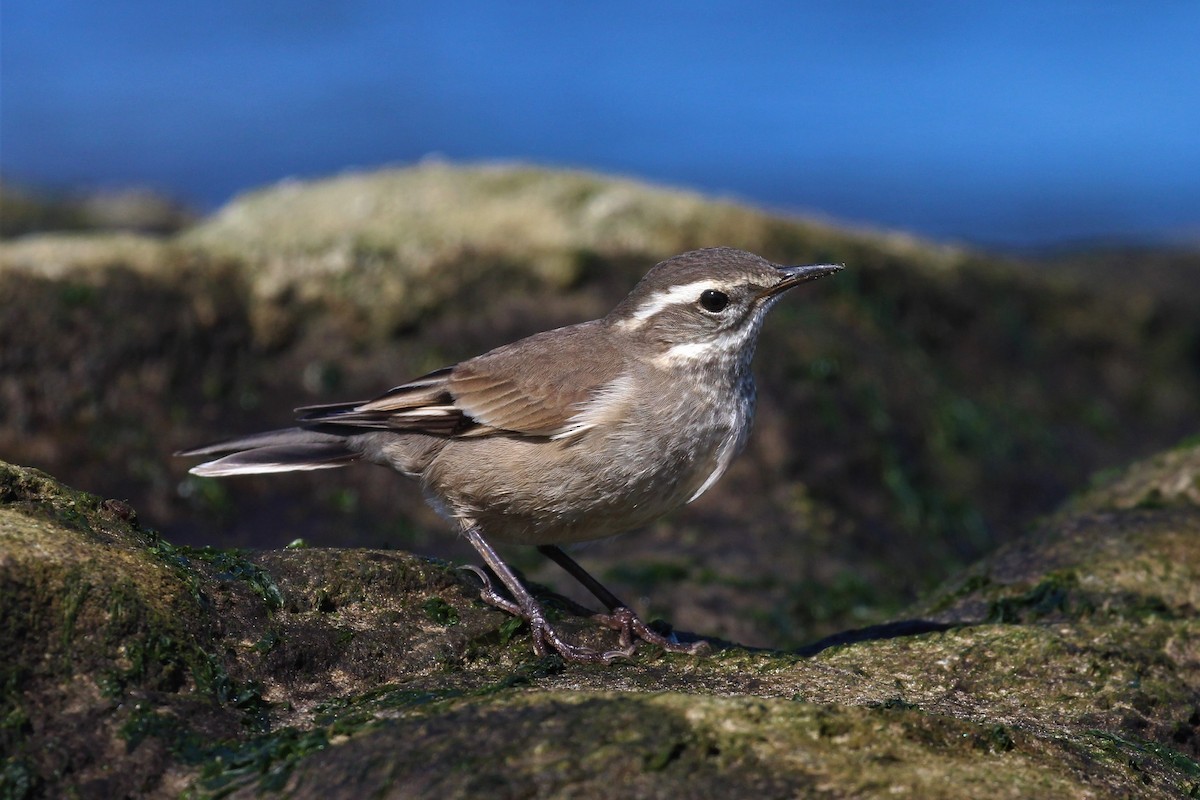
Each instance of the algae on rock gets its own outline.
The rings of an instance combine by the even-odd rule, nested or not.
[[[6,797],[50,795],[251,796],[278,791],[294,797],[611,796],[681,797],[806,796],[1186,797],[1200,792],[1200,547],[1200,510],[1194,502],[1123,509],[1100,490],[970,570],[913,613],[949,626],[940,632],[856,641],[826,648],[811,657],[726,646],[709,659],[667,655],[645,646],[628,664],[565,667],[555,658],[533,659],[528,634],[482,603],[461,571],[398,552],[308,549],[247,553],[175,547],[140,525],[129,506],[69,489],[36,471],[0,463],[0,647],[4,647],[0,777]],[[549,598],[570,634],[598,645],[608,636],[569,602]],[[1177,459],[1136,465],[1116,479],[1152,487],[1178,471]]]
[[[1069,271],[891,235],[851,230],[621,178],[513,164],[423,164],[272,186],[247,194],[175,237],[42,234],[0,244],[0,454],[134,504],[177,542],[268,547],[302,536],[318,544],[397,547],[445,557],[466,555],[411,485],[382,469],[218,483],[190,477],[171,451],[231,435],[283,425],[296,405],[370,397],[401,381],[536,331],[603,315],[655,261],[695,246],[738,245],[782,262],[844,262],[846,271],[774,311],[754,365],[761,392],[755,431],[746,453],[704,498],[637,535],[588,548],[587,564],[622,596],[651,599],[637,610],[749,643],[796,646],[831,632],[883,619],[1047,513],[1094,471],[1162,449],[1192,431],[1200,412],[1200,378],[1193,367],[1200,329],[1195,256],[1182,251],[1154,273],[1155,254],[1119,253],[1096,275],[1084,260]],[[556,581],[556,569],[515,552],[517,564],[536,580]]]

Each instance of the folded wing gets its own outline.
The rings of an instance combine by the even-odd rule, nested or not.
[[[593,399],[622,374],[621,354],[607,345],[607,338],[588,334],[591,323],[554,332],[554,336],[540,334],[453,366],[435,371],[397,387],[370,401],[304,407],[297,410],[302,425],[340,426],[417,432],[454,437],[482,436],[503,433],[552,437],[577,429],[579,416]]]

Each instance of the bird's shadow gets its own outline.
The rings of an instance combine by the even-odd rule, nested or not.
[[[971,625],[970,621],[950,623],[918,619],[908,619],[879,624],[835,633],[811,643],[788,650],[766,647],[750,646],[727,640],[699,635],[694,633],[675,630],[670,631],[682,643],[705,641],[711,645],[714,651],[731,650],[735,649],[759,653],[783,653],[804,657],[811,657],[833,647],[871,641],[879,641],[934,632],[939,632]],[[668,625],[656,619],[651,625],[662,632],[664,628],[669,629]]]
[[[785,653],[808,658],[834,647],[872,641],[879,641],[943,631],[970,626],[975,623],[968,621],[946,622],[922,619],[904,619],[837,632],[813,642],[789,650],[767,647],[751,646],[732,641],[674,629],[668,622],[656,619],[647,623],[661,634],[674,636],[677,641],[687,644],[706,640],[714,651],[739,649],[750,652],[773,653]],[[546,594],[538,594],[544,598],[552,597],[555,603],[575,614],[586,616],[595,612],[576,602],[539,586]]]
[[[975,623],[967,620],[951,622],[920,619],[909,619],[893,621],[835,633],[808,644],[788,650],[768,647],[751,646],[732,641],[674,629],[668,622],[658,619],[646,621],[648,625],[663,635],[672,636],[680,643],[687,644],[703,641],[708,643],[714,651],[737,650],[761,653],[783,653],[804,657],[812,657],[830,648],[871,641],[879,641],[943,631],[970,626]],[[595,611],[539,583],[528,581],[527,585],[539,600],[573,615],[585,618],[594,615]]]

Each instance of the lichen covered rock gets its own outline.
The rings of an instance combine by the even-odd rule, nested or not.
[[[280,790],[296,797],[613,796],[665,797],[804,796],[1184,797],[1200,791],[1200,546],[1200,515],[1193,504],[1122,508],[1102,488],[959,577],[910,615],[923,621],[853,632],[796,654],[720,645],[710,658],[667,655],[645,646],[628,664],[565,667],[556,658],[534,659],[526,629],[478,600],[470,576],[449,566],[392,551],[300,549],[253,553],[175,547],[141,526],[129,506],[68,489],[36,471],[0,463],[0,633],[4,796],[226,795],[251,797]],[[602,647],[608,636],[571,602],[545,597],[569,635]],[[1126,492],[1156,486],[1165,476],[1150,461],[1124,473]]]

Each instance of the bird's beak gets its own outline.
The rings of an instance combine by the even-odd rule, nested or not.
[[[821,265],[789,266],[778,266],[777,269],[780,274],[780,281],[762,293],[761,298],[768,298],[779,294],[793,287],[839,271],[843,269],[843,265],[823,264]]]

